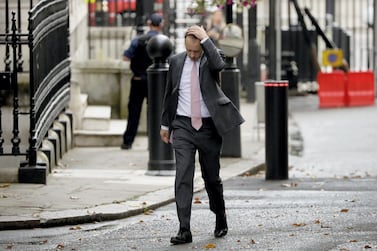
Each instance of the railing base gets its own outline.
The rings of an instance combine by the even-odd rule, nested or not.
[[[46,184],[47,180],[47,171],[46,164],[44,163],[39,163],[38,162],[36,166],[29,166],[29,162],[22,162],[19,169],[18,176],[19,183],[25,183],[42,184]]]

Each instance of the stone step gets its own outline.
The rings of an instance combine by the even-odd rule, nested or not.
[[[76,130],[74,135],[74,145],[78,147],[78,146],[85,147],[95,147],[116,146],[120,146],[122,142],[122,136],[127,124],[127,120],[109,120],[109,125],[108,130]]]
[[[86,107],[85,111],[83,116],[82,125],[83,130],[86,130],[91,131],[89,130],[98,131],[108,131],[110,126],[111,112],[111,107],[109,106],[97,106],[91,105]]]

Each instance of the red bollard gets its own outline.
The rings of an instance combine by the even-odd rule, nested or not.
[[[319,99],[319,108],[334,107],[344,107],[346,104],[346,74],[342,71],[333,71],[335,72],[328,73],[320,72],[317,76],[317,80],[319,87],[318,93]]]
[[[347,72],[347,95],[346,93],[347,100],[347,106],[355,106],[374,105],[375,99],[375,90],[374,75],[373,71],[366,71],[362,72]]]

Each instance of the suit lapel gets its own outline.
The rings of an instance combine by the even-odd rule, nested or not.
[[[203,65],[206,63],[207,59],[205,56],[202,56],[200,60],[199,69],[199,82],[201,87],[202,83],[204,83],[203,78],[202,80],[203,76],[202,72],[203,70]]]
[[[174,85],[173,90],[173,94],[175,91],[176,93],[179,87],[180,81],[180,80],[182,73],[184,65],[185,60],[187,55],[186,53],[182,53],[178,58],[177,56],[177,63],[176,61],[177,66],[177,70],[174,74],[173,83]]]

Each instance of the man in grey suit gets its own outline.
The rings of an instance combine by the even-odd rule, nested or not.
[[[220,87],[220,72],[225,66],[223,56],[213,43],[203,28],[195,25],[188,28],[185,35],[185,43],[186,51],[171,57],[163,103],[160,137],[166,143],[171,143],[175,153],[176,164],[175,193],[177,212],[180,225],[178,235],[171,238],[171,244],[181,244],[193,242],[190,227],[191,209],[193,194],[193,181],[195,166],[195,155],[198,150],[201,170],[209,200],[210,209],[216,216],[215,237],[221,237],[226,235],[228,231],[223,193],[223,185],[219,175],[220,167],[220,156],[222,145],[222,136],[238,126],[244,121],[238,110],[231,101],[222,91]],[[193,91],[192,87],[195,82],[200,86],[197,101],[199,108],[199,124],[192,122],[195,118],[192,97]]]

